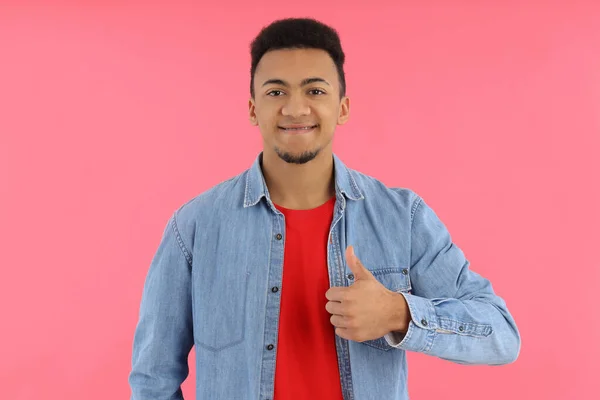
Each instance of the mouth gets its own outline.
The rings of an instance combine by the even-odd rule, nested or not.
[[[320,125],[316,124],[318,125],[293,125],[285,127],[281,126],[278,126],[279,130],[288,133],[305,133],[310,132],[317,128]]]

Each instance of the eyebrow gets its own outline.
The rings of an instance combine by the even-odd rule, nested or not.
[[[328,86],[332,86],[325,79],[318,77],[312,77],[304,79],[301,82],[301,86],[305,86],[316,82],[319,82],[327,84]],[[263,83],[263,87],[269,84],[281,85],[287,87],[291,86],[285,81],[280,79],[269,79]]]

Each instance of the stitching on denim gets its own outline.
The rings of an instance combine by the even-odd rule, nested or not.
[[[226,345],[218,348],[208,345],[205,344],[199,341],[196,344],[203,348],[212,352],[218,352],[234,346],[240,344],[244,339],[243,335],[242,334],[242,338],[236,341]]]
[[[421,197],[417,195],[417,198],[413,204],[413,205],[411,208],[411,232],[412,230],[414,219],[414,217],[418,208],[420,207],[423,202]]]
[[[339,283],[343,284],[344,282],[343,276],[344,277],[345,276],[344,261],[341,255],[341,249],[339,245],[339,239],[336,237],[335,232],[331,232],[334,238],[333,242],[334,248],[335,257],[338,265],[338,272],[341,276],[337,277],[340,278],[334,283]]]
[[[239,344],[243,342],[245,338],[246,322],[246,313],[248,293],[249,279],[250,272],[247,270],[246,276],[246,280],[244,288],[243,302],[242,309],[242,324],[241,337],[237,340],[226,345],[217,347],[211,346],[199,341],[196,343],[203,348],[215,353],[221,351]]]
[[[422,201],[421,197],[417,195],[417,198],[413,204],[411,208],[411,216],[410,227],[409,242],[410,240],[409,247],[409,263],[411,267],[412,265],[411,261],[412,259],[412,241],[414,218],[417,208],[421,205]]]
[[[179,246],[180,250],[183,254],[190,267],[192,267],[192,257],[190,253],[185,246],[181,237],[179,230],[177,226],[176,218],[177,212],[175,212],[171,220],[171,224],[173,229],[176,236],[176,239]]]
[[[244,201],[244,205],[247,206],[251,205],[250,204],[250,200],[248,194],[250,190],[250,182],[249,178],[250,174],[250,170],[246,171],[246,182],[245,193],[244,197],[245,197]]]
[[[364,199],[364,197],[358,186],[355,181],[353,176],[352,175],[350,170],[348,168],[346,171],[348,175],[350,182],[354,192],[353,194],[359,199]]]
[[[481,337],[479,336],[487,336],[491,333],[492,327],[490,324],[473,323],[469,323],[448,318],[444,317],[439,317],[440,326],[444,325],[444,329],[448,329],[452,332],[460,335]],[[457,325],[465,327],[465,331],[461,332],[454,328],[447,325]]]
[[[407,304],[409,308],[410,314],[412,316],[417,314],[414,312],[414,308],[412,307],[411,302],[407,301]],[[410,322],[413,324],[415,329],[423,329],[427,332],[430,330],[426,328],[422,328],[416,324],[414,320]],[[416,351],[427,351],[427,342],[426,342],[421,349],[417,349]],[[410,328],[407,332],[408,337],[412,336],[412,334],[413,333],[409,334],[410,330]]]
[[[388,344],[384,335],[384,337],[379,338],[365,341],[361,342],[363,344],[368,346],[382,351],[386,351],[386,352],[391,350],[395,348]]]
[[[410,321],[409,323],[409,327],[404,337],[400,342],[398,348],[400,348],[405,349],[406,345],[406,343],[410,342],[410,338],[411,339],[415,329],[418,328],[414,322]],[[411,328],[410,324],[414,325],[412,326],[413,329],[409,329]]]
[[[375,276],[382,275],[386,275],[392,273],[396,273],[401,274],[403,268],[401,267],[388,267],[386,268],[382,268],[378,269],[370,270],[373,275]]]
[[[267,286],[269,283],[268,281],[271,270],[272,251],[272,247],[273,241],[272,236],[275,230],[275,228],[273,221],[271,225],[271,230],[270,234],[268,259],[267,263],[268,267],[267,278]],[[260,365],[259,378],[259,382],[262,382],[263,368],[263,362],[261,361]],[[269,300],[268,296],[269,296],[266,290],[264,294],[265,298],[265,308]],[[263,333],[263,338],[262,349],[265,345],[265,336]],[[265,325],[264,329],[265,333],[268,329]],[[268,313],[267,309],[265,312],[265,318]],[[284,289],[281,282],[281,289]],[[261,390],[259,389],[259,395]]]
[[[435,306],[433,309],[433,316],[430,315],[429,311],[430,311],[428,306],[428,310],[425,311],[428,315],[425,317],[435,321],[435,324],[438,325],[438,318],[436,314],[435,313]],[[411,303],[407,298],[406,304],[408,304],[408,310],[410,311],[410,315],[413,316],[419,314],[417,313],[416,313]],[[423,329],[429,332],[436,329],[435,327],[429,326],[425,328],[422,328],[418,325],[413,321],[413,322],[419,329]]]
[[[429,330],[427,336],[426,345],[423,351],[425,353],[429,353],[433,347],[436,336],[437,338],[438,333],[434,330]]]
[[[370,271],[375,278],[388,276],[390,274],[402,274],[403,267],[390,267],[384,268],[379,269],[371,270]],[[400,286],[396,287],[396,286],[392,288],[392,290],[401,291],[408,291],[412,289],[411,285],[411,281],[409,275],[406,275]]]
[[[348,386],[347,389],[352,399],[353,397],[353,392],[352,385],[353,387],[352,375],[351,370],[352,368],[349,361],[349,345],[348,341],[340,338],[341,340],[341,350],[342,354],[341,356],[343,360],[348,360],[345,362],[343,375],[346,382]],[[344,266],[344,261],[342,257],[340,243],[340,239],[335,235],[335,231],[333,231],[332,234],[334,238],[333,243],[335,256],[337,260],[338,266],[338,283],[342,285],[345,283],[344,274],[345,273]],[[343,217],[343,213],[340,218],[338,218],[335,224],[339,223]]]

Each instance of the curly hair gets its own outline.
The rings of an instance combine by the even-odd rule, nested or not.
[[[320,49],[326,51],[334,61],[338,73],[340,86],[340,98],[346,95],[346,86],[344,70],[345,55],[342,49],[339,36],[336,30],[326,24],[310,18],[288,18],[275,21],[262,29],[250,45],[251,59],[251,66],[250,93],[254,99],[254,77],[257,66],[264,54],[271,50],[284,49],[298,49],[307,48]]]

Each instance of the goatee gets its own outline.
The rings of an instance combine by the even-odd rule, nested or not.
[[[312,151],[306,151],[299,154],[293,154],[289,152],[285,152],[280,150],[279,148],[275,147],[275,151],[278,156],[284,161],[288,163],[295,164],[304,164],[314,159],[320,153],[320,149]]]

